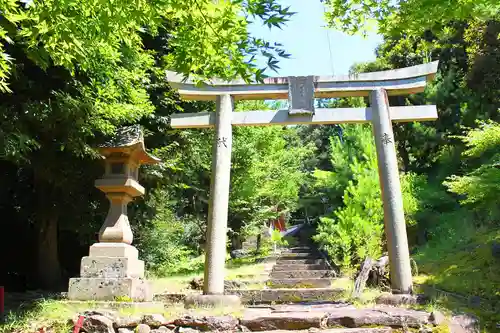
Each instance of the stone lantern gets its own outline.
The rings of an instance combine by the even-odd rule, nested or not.
[[[136,301],[150,301],[152,297],[147,283],[144,279],[144,262],[138,259],[138,250],[132,245],[133,237],[127,214],[127,205],[135,197],[143,195],[145,190],[138,182],[138,169],[141,164],[156,164],[160,160],[148,154],[145,149],[142,132],[138,126],[133,126],[120,129],[111,141],[98,148],[99,152],[105,159],[105,173],[101,179],[96,180],[95,186],[105,193],[110,202],[110,207],[104,223],[99,232],[99,242],[94,244],[90,247],[89,256],[82,258],[79,278],[70,278],[68,296],[69,300],[91,300],[112,301],[122,297]]]

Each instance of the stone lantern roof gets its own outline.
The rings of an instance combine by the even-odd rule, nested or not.
[[[139,125],[134,125],[132,126],[123,127],[118,129],[113,137],[98,147],[98,151],[105,157],[107,158],[111,155],[128,155],[135,159],[139,164],[156,164],[160,162],[160,159],[149,154],[145,149],[143,133]]]

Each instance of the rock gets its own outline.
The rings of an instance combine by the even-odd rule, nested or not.
[[[154,301],[166,303],[168,304],[173,303],[182,303],[187,295],[184,293],[170,293],[167,292],[163,293],[154,295]]]
[[[140,324],[135,328],[134,332],[137,333],[150,333],[151,331],[151,327],[145,324]]]
[[[204,280],[203,278],[193,278],[189,283],[189,285],[190,289],[197,290],[203,290]],[[227,290],[234,289],[238,289],[242,287],[243,283],[233,280],[225,280],[224,283],[224,289]]]
[[[141,323],[142,317],[138,316],[130,316],[126,317],[120,317],[115,319],[114,321],[114,325],[115,329],[118,328],[128,328],[135,327]]]
[[[194,290],[203,290],[203,286],[204,282],[203,278],[193,278],[189,283],[190,288]]]
[[[189,328],[179,327],[178,329],[178,333],[199,333],[200,331],[195,329]]]
[[[209,316],[199,317],[189,316],[185,316],[181,318],[174,321],[174,325],[182,327],[188,327],[197,329],[203,331],[233,331],[239,323],[237,319],[231,316]]]
[[[235,259],[244,257],[248,255],[248,252],[242,249],[237,249],[239,250],[234,250],[230,252],[230,255],[232,259]]]
[[[82,314],[86,317],[89,317],[94,315],[98,315],[106,317],[113,321],[120,317],[116,311],[106,310],[88,310],[90,311],[86,311]]]
[[[82,328],[85,332],[100,333],[115,333],[113,326],[113,321],[108,317],[101,315],[95,314],[86,317],[83,323]]]
[[[480,333],[480,327],[478,318],[472,315],[468,314],[461,314],[452,317],[451,322],[449,326],[451,333]]]
[[[314,328],[325,328],[327,316],[326,312],[319,312],[298,312],[276,313],[260,314],[256,313],[244,316],[240,321],[240,324],[246,327],[252,331],[285,330],[298,330]]]
[[[391,284],[389,276],[389,266],[383,266],[381,267],[374,267],[370,273],[369,278],[367,282],[367,286],[374,287],[376,287],[384,291],[391,291],[391,287],[390,286]]]
[[[365,328],[332,328],[319,331],[322,333],[396,333],[393,329],[389,327],[385,327],[371,328],[363,327]],[[408,333],[411,331],[405,331],[405,333],[408,332]],[[400,333],[399,330],[397,333]],[[281,332],[284,333],[288,333],[286,332]]]
[[[468,302],[469,306],[473,308],[477,308],[480,307],[481,303],[481,298],[478,296],[471,296],[470,298],[469,296]]]
[[[219,294],[212,294],[208,295],[196,294],[192,294],[190,295],[186,295],[184,302],[184,308],[211,308],[224,307],[239,308],[241,305],[241,301],[239,295]]]
[[[164,332],[168,332],[171,331],[168,327],[164,326],[161,326],[157,329]]]
[[[244,284],[238,281],[232,280],[225,280],[224,283],[224,289],[226,290],[237,289],[242,288],[242,287]]]
[[[434,325],[438,326],[444,324],[448,321],[446,317],[442,312],[438,311],[434,311],[430,314],[429,318],[429,322]]]
[[[238,325],[237,330],[237,332],[251,332],[247,327],[242,325]]]
[[[155,327],[157,328],[160,326],[164,325],[168,322],[167,321],[163,315],[159,314],[147,314],[142,317],[141,322],[142,323],[147,325],[151,327]]]
[[[134,330],[127,328],[118,328],[118,333],[134,333]]]
[[[402,305],[406,305],[425,304],[429,299],[423,295],[396,294],[387,293],[380,296],[376,299],[376,304],[391,305],[395,306]]]
[[[378,306],[374,308],[360,309],[336,309],[329,312],[327,324],[329,326],[341,326],[353,328],[372,325],[377,326],[404,327],[409,327],[418,328],[429,323],[429,315],[427,312],[411,310],[403,308],[387,307]]]

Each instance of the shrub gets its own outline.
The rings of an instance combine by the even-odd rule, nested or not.
[[[500,209],[498,203],[498,199],[500,196],[500,124],[495,122],[490,121],[481,123],[479,128],[469,130],[466,135],[460,137],[467,147],[461,156],[468,159],[466,166],[467,168],[462,176],[455,175],[451,176],[444,183],[450,191],[459,195],[462,197],[461,203],[470,207],[481,217],[485,220],[496,220],[500,219]]]
[[[177,270],[181,262],[188,262],[193,252],[188,248],[184,242],[185,236],[185,227],[186,223],[183,219],[177,218],[171,209],[167,204],[169,202],[168,197],[165,192],[156,190],[152,193],[147,203],[157,211],[152,220],[142,226],[138,232],[137,247],[141,251],[141,255],[146,264],[146,269],[155,276],[164,276],[169,275]]]
[[[337,188],[343,185],[342,204],[329,216],[321,217],[317,227],[317,234],[313,237],[329,255],[336,265],[344,269],[350,268],[359,264],[368,256],[375,258],[381,257],[385,242],[382,204],[378,171],[376,152],[370,128],[366,126],[355,125],[344,127],[344,142],[342,146],[339,139],[331,138],[338,141],[331,145],[332,162],[335,168],[335,172],[321,171],[319,182],[321,186],[325,186],[325,181],[329,179],[335,180],[331,185]],[[440,186],[429,186],[426,177],[412,173],[401,176],[401,184],[406,223],[410,226],[416,226],[426,215],[420,212],[436,207],[455,204],[454,200]]]
[[[337,180],[333,186],[345,186],[342,197],[342,206],[333,212],[333,216],[321,217],[314,239],[329,255],[336,265],[345,269],[360,262],[367,256],[377,257],[381,254],[383,246],[383,215],[377,171],[376,153],[370,128],[366,126],[355,125],[345,127],[342,143],[338,138],[332,138],[331,153],[335,172],[323,172],[320,186],[324,186],[324,179],[343,178]]]

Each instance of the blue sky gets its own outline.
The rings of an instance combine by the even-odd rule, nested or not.
[[[286,6],[290,6],[292,11],[297,12],[283,29],[274,28],[270,30],[267,26],[252,25],[251,30],[252,36],[261,37],[269,41],[282,43],[286,51],[292,55],[290,59],[281,59],[279,64],[281,68],[278,73],[271,71],[266,73],[271,76],[318,75],[347,74],[351,65],[358,62],[365,62],[375,59],[374,50],[381,41],[381,37],[375,34],[365,38],[361,36],[350,36],[338,31],[326,28],[326,23],[324,19],[324,7],[320,0],[281,0],[280,3]],[[330,48],[328,41],[330,39]]]

